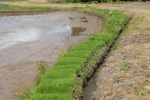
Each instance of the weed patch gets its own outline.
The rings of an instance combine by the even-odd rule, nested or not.
[[[150,30],[150,26],[149,28],[146,28],[146,30]]]
[[[120,65],[120,69],[126,71],[128,71],[132,68],[129,67],[130,63],[126,62]]]

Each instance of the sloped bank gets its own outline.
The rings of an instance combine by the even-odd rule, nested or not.
[[[93,69],[96,69],[98,62],[100,62],[105,55],[106,52],[109,48],[118,35],[121,30],[127,22],[128,21],[128,17],[122,13],[121,13],[117,11],[113,11],[101,9],[97,9],[89,7],[85,7],[82,11],[91,11],[95,13],[99,14],[105,17],[106,19],[106,24],[102,31],[94,35],[88,39],[84,42],[73,48],[58,61],[53,67],[53,68],[45,73],[42,78],[41,81],[36,88],[35,87],[34,93],[30,100],[70,100],[75,99],[79,100],[82,95],[82,86],[86,85],[86,80],[90,77],[94,71]],[[98,60],[96,56],[95,56],[96,54],[99,58]]]

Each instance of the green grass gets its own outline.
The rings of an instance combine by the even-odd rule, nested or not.
[[[39,61],[38,64],[38,68],[37,72],[39,73],[37,73],[35,82],[37,86],[40,82],[41,78],[45,73],[47,71],[47,67],[48,67],[46,63],[43,61]]]
[[[127,67],[131,64],[127,62],[126,62],[120,65],[120,69],[126,71],[128,71],[132,68]]]
[[[150,27],[149,27],[147,28],[146,29],[146,30],[150,30]]]

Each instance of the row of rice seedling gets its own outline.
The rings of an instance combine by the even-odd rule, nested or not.
[[[127,22],[128,18],[127,16],[117,11],[113,11],[107,10],[97,9],[89,7],[86,7],[82,10],[86,11],[90,11],[105,15],[105,16],[107,19],[106,24],[104,28],[101,32],[96,34],[89,38],[84,42],[81,43],[77,46],[73,48],[61,58],[58,61],[53,67],[53,68],[45,73],[41,79],[41,81],[35,89],[34,91],[34,95],[31,98],[31,100],[71,100],[76,98],[73,98],[73,94],[75,87],[76,84],[78,84],[75,80],[75,79],[77,76],[77,74],[82,72],[82,69],[86,64],[90,58],[97,50],[101,48],[105,45],[105,46],[116,38],[124,24]]]
[[[52,8],[50,7],[25,7],[17,6],[6,4],[0,3],[0,8],[3,7],[12,8],[12,10],[15,9],[16,10],[17,9],[22,10],[20,9],[25,10],[33,10],[38,11],[36,10],[41,11],[45,11],[52,10]],[[7,9],[10,10],[11,12],[11,9]]]

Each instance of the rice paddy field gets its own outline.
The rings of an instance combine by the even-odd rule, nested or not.
[[[149,55],[148,57],[149,47],[148,40],[150,39],[149,34],[149,18],[145,16],[149,14],[149,9],[146,3],[130,3],[128,4],[92,4],[86,5],[76,4],[62,5],[62,8],[68,8],[73,5],[77,7],[70,8],[87,14],[98,16],[102,18],[104,22],[102,23],[104,24],[102,29],[90,35],[83,41],[72,47],[68,49],[66,53],[60,50],[58,54],[59,58],[53,65],[50,70],[47,64],[43,61],[39,62],[40,68],[39,76],[36,84],[22,94],[17,96],[22,100],[149,100],[149,90],[144,87],[149,87],[149,79],[148,75],[149,71]],[[42,4],[41,6],[47,7],[52,5],[53,6],[58,7],[58,4]],[[18,8],[18,3],[12,3],[11,5],[15,6],[19,9],[23,9],[20,7]],[[28,6],[39,6],[39,5],[33,3],[30,5],[30,2]],[[69,19],[73,20],[75,18],[69,17]],[[13,96],[9,98],[13,100]],[[80,19],[85,19],[85,16]],[[148,35],[142,34],[143,32]],[[96,70],[96,72],[93,76],[93,74]]]

